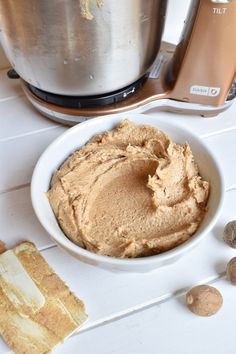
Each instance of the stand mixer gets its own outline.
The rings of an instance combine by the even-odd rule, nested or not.
[[[56,2],[43,0],[39,2],[35,0],[0,0],[0,20],[2,31],[2,44],[13,67],[21,78],[23,90],[30,101],[42,114],[54,120],[70,125],[100,115],[130,111],[143,112],[152,108],[157,110],[196,114],[208,117],[215,116],[229,107],[236,96],[235,76],[236,72],[236,0],[192,0],[181,38],[177,48],[172,44],[161,41],[165,18],[167,1],[159,0],[150,0],[144,3],[140,0],[125,0],[83,1],[73,0]]]

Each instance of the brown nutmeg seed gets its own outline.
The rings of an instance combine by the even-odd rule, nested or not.
[[[233,285],[236,285],[236,257],[235,257],[231,259],[227,266],[226,272],[227,276],[227,277]]]
[[[186,295],[186,302],[188,307],[191,311],[197,315],[202,316],[211,316],[215,314],[221,307],[223,303],[223,299],[221,294],[220,293],[216,288],[206,285],[200,285],[195,287],[194,286],[191,290],[190,289]]]
[[[236,220],[230,222],[225,226],[224,230],[224,234],[223,237],[226,244],[233,248],[236,248]]]

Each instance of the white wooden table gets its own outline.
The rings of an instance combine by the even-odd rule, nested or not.
[[[32,172],[39,156],[50,142],[67,129],[43,117],[32,108],[22,93],[18,80],[8,80],[4,69],[0,74],[0,238],[10,248],[23,239],[35,242],[42,254],[56,271],[68,284],[75,293],[85,302],[89,319],[85,326],[57,349],[54,353],[73,354],[176,354],[236,354],[235,334],[236,306],[236,289],[225,280],[225,267],[229,259],[236,255],[236,251],[225,245],[222,240],[222,232],[225,224],[236,217],[236,103],[228,111],[215,118],[207,119],[191,116],[182,116],[166,113],[149,112],[155,116],[164,116],[168,120],[175,119],[181,125],[186,126],[202,137],[216,155],[224,173],[226,184],[226,196],[222,214],[214,229],[199,246],[173,265],[145,274],[114,273],[84,264],[59,250],[40,225],[35,216],[30,202],[30,181]],[[211,318],[201,318],[193,315],[184,307],[185,290],[199,283],[212,283],[222,292],[224,299],[224,306],[218,314]],[[7,346],[0,340],[0,353],[9,353]]]

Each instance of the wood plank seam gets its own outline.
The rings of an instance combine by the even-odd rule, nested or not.
[[[23,93],[15,95],[14,95],[2,98],[0,98],[0,104],[3,102],[9,101],[17,98],[24,97],[25,97],[25,94]]]
[[[30,182],[28,183],[16,186],[11,188],[0,190],[0,196],[4,194],[10,193],[18,190],[26,188],[30,186]]]
[[[77,336],[81,334],[89,331],[123,319],[151,308],[155,306],[163,304],[168,302],[179,297],[186,295],[189,288],[180,289],[173,293],[165,295],[134,307],[120,312],[113,316],[107,317],[89,325],[89,323],[82,328],[77,332],[72,335],[71,337]],[[212,277],[208,279],[204,279],[198,284],[206,284],[211,285],[217,283],[217,281],[224,279],[226,276],[226,272],[222,272],[215,277]]]
[[[229,192],[232,191],[236,189],[236,184],[234,185],[233,185],[229,187],[228,186],[225,190],[225,192]]]
[[[229,132],[236,130],[236,126],[231,126],[233,127],[224,128],[224,129],[209,133],[205,134],[200,134],[199,137],[204,140],[210,138],[214,136],[218,136],[223,134]]]
[[[49,126],[51,127],[44,128],[30,132],[25,133],[16,135],[14,136],[4,138],[0,138],[0,143],[18,139],[18,138],[22,138],[28,136],[30,136],[42,133],[56,129],[60,128],[62,126],[58,124],[53,125],[55,126]]]

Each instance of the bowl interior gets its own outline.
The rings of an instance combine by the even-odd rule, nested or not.
[[[179,246],[177,249],[185,247],[204,232],[204,234],[213,226],[219,213],[222,202],[224,189],[222,175],[215,158],[202,141],[190,131],[178,126],[174,121],[167,121],[158,116],[151,116],[140,114],[128,114],[124,115],[116,115],[106,116],[90,120],[80,124],[70,129],[54,141],[45,151],[40,158],[35,168],[32,179],[31,192],[33,206],[40,221],[52,237],[60,244],[76,252],[76,249],[89,254],[93,257],[112,258],[95,255],[88,251],[82,249],[72,243],[64,234],[58,225],[56,219],[48,201],[46,194],[49,188],[51,178],[56,169],[58,169],[65,159],[76,150],[83,146],[89,139],[95,135],[114,128],[121,120],[126,118],[138,124],[148,124],[162,130],[170,136],[173,141],[180,144],[188,142],[198,165],[201,176],[206,180],[210,182],[210,195],[208,205],[209,210],[199,228],[190,240]],[[172,250],[159,255],[145,258],[163,257],[172,254]],[[139,262],[142,258],[134,260]],[[121,262],[126,260],[117,260]]]

